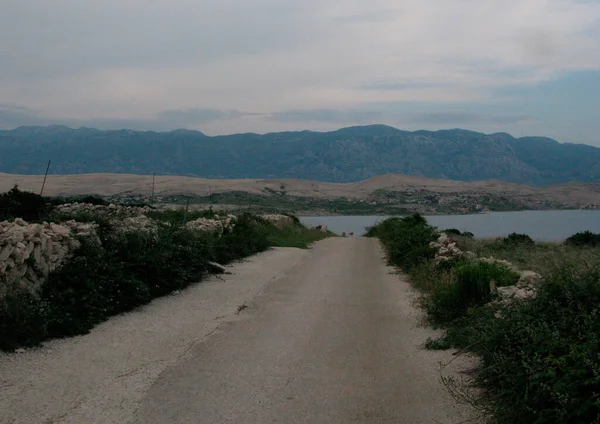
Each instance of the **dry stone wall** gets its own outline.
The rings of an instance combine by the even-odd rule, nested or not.
[[[96,233],[97,224],[68,221],[60,225],[53,223],[30,224],[18,218],[13,222],[0,222],[0,300],[17,284],[35,294],[49,274],[69,259],[80,246],[77,236],[93,237],[99,242]]]
[[[279,214],[266,214],[261,216],[262,218],[276,227],[282,229],[286,227],[294,225],[294,220],[290,216]]]
[[[189,222],[185,225],[188,229],[207,232],[212,232],[221,234],[225,233],[230,232],[235,228],[235,224],[237,217],[233,215],[222,216],[216,215],[213,219],[205,218],[200,218]]]
[[[78,202],[60,205],[55,208],[56,212],[68,215],[87,214],[95,215],[105,217],[121,217],[125,216],[134,217],[146,214],[154,210],[148,206],[143,207],[127,206],[111,204],[106,206],[102,205],[95,205],[84,203],[79,203]]]

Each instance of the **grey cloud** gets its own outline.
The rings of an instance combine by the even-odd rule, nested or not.
[[[147,119],[107,118],[71,119],[57,118],[46,116],[26,107],[15,105],[0,104],[0,128],[10,129],[20,126],[61,124],[73,127],[79,127],[83,126],[104,129],[121,129],[125,128],[141,130],[169,130],[181,128],[192,128],[205,123],[220,120],[236,119],[245,116],[254,116],[258,114],[232,110],[205,109],[197,108],[177,110],[166,110],[156,114],[153,118]]]
[[[449,85],[443,83],[425,82],[402,82],[390,80],[378,80],[380,81],[367,82],[360,85],[357,88],[364,90],[402,90],[419,89],[441,87],[445,87]]]
[[[447,125],[451,124],[470,125],[488,124],[499,125],[504,125],[524,123],[529,123],[533,122],[533,118],[527,115],[489,115],[467,112],[461,112],[439,112],[412,114],[409,119],[414,122],[435,125]]]
[[[388,9],[381,9],[379,10],[373,10],[362,13],[349,15],[340,17],[334,19],[335,22],[346,23],[377,23],[388,22],[392,21],[396,19],[400,13],[400,10]]]
[[[530,56],[538,60],[543,60],[554,56],[559,53],[560,47],[559,38],[559,34],[551,29],[543,28],[536,28],[523,31],[521,37],[522,47],[526,55]]]
[[[112,68],[143,67],[175,67],[208,62],[225,58],[253,55],[265,52],[282,51],[316,41],[319,37],[318,28],[305,32],[301,21],[311,12],[299,2],[285,5],[273,1],[235,2],[157,2],[153,5],[132,1],[127,5],[109,1],[96,3],[59,0],[50,3],[45,0],[25,0],[6,5],[0,15],[0,38],[7,41],[0,49],[0,75],[7,72],[19,76],[30,73],[37,77],[60,76],[78,74],[84,71]],[[48,20],[54,19],[53,25],[48,25]]]
[[[308,122],[331,123],[369,123],[382,117],[382,113],[378,111],[374,111],[355,109],[306,109],[304,110],[292,110],[276,112],[269,114],[267,119],[275,121],[286,122]]]

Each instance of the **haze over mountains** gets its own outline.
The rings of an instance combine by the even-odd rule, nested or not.
[[[197,176],[205,178],[294,178],[333,182],[352,182],[390,173],[465,181],[477,181],[493,179],[538,186],[569,182],[600,182],[600,148],[585,145],[561,143],[545,137],[515,138],[506,133],[486,134],[461,129],[409,132],[382,125],[345,128],[330,132],[301,131],[263,134],[240,134],[210,137],[198,131],[180,130],[161,132],[122,130],[105,131],[89,128],[72,129],[64,126],[28,127],[0,131],[0,172],[18,174],[42,174],[48,160],[52,159],[52,174],[117,173]]]

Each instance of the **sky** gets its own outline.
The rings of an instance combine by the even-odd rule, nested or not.
[[[108,129],[170,130],[180,128],[197,129],[209,135],[306,129],[324,131],[351,125],[385,124],[406,130],[456,128],[552,137],[560,141],[600,146],[600,0],[146,0],[0,0],[0,128],[8,129],[23,125],[65,124],[74,127],[86,126]]]

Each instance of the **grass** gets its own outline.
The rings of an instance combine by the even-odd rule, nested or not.
[[[34,346],[49,338],[65,337],[85,333],[112,315],[129,311],[160,297],[200,281],[215,270],[210,262],[227,264],[275,246],[307,248],[311,243],[332,235],[302,226],[295,216],[293,225],[280,229],[253,214],[245,213],[238,215],[234,229],[224,234],[198,232],[185,227],[185,221],[202,217],[212,218],[216,213],[209,211],[191,213],[180,211],[151,212],[152,218],[162,223],[156,232],[137,231],[124,233],[117,232],[106,219],[88,214],[76,218],[99,223],[98,234],[102,244],[81,238],[82,245],[71,260],[50,274],[40,292],[34,296],[24,289],[16,288],[0,301],[0,350],[10,351],[23,346]]]
[[[445,380],[446,385],[478,408],[494,423],[557,423],[600,423],[600,248],[595,246],[595,237],[585,235],[577,239],[592,240],[588,243],[536,243],[522,235],[512,235],[504,239],[480,240],[453,235],[461,249],[473,251],[477,256],[505,259],[521,268],[540,272],[544,278],[535,298],[504,304],[488,302],[494,298],[489,282],[494,281],[498,286],[513,284],[518,277],[511,269],[501,264],[480,262],[475,259],[462,259],[438,265],[426,255],[420,255],[416,262],[408,251],[414,247],[419,251],[435,232],[435,228],[424,229],[421,219],[413,218],[409,220],[387,220],[368,232],[381,239],[391,263],[403,267],[408,273],[414,286],[421,291],[420,302],[432,325],[446,329],[442,337],[428,340],[425,346],[430,349],[458,349],[463,353],[476,354],[480,359],[472,383],[478,390],[473,391],[455,382]],[[418,243],[418,235],[425,237]]]
[[[577,246],[561,243],[539,242],[528,244],[507,245],[500,239],[474,239],[457,237],[458,246],[463,250],[474,252],[479,257],[493,257],[507,260],[523,270],[532,270],[543,275],[548,275],[564,268],[589,269],[600,266],[600,246]]]

